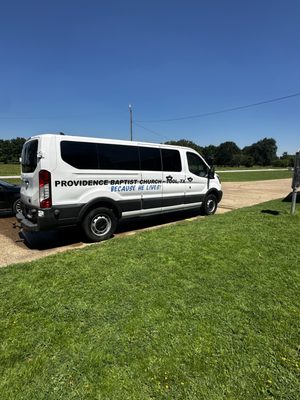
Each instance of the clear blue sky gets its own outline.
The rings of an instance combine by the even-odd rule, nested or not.
[[[60,131],[72,134],[125,139],[129,138],[129,121],[128,104],[132,102],[134,119],[140,121],[174,118],[211,112],[244,105],[300,92],[300,1],[257,0],[251,1],[231,0],[197,1],[159,0],[143,1],[97,0],[7,1],[1,0],[0,27],[1,60],[0,65],[0,138],[28,137],[38,133]],[[201,145],[216,144],[230,140],[242,147],[265,137],[272,137],[277,140],[279,156],[283,151],[294,152],[300,147],[300,96],[289,99],[243,110],[199,118],[168,122],[140,122],[148,131],[134,124],[134,139],[159,142],[169,139],[175,140],[186,138]]]

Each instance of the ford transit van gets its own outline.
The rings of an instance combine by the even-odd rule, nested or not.
[[[112,236],[120,219],[146,216],[179,210],[198,209],[207,215],[214,214],[222,197],[220,180],[214,171],[198,153],[190,148],[160,144],[82,137],[53,134],[45,134],[29,138],[23,146],[21,159],[22,169],[22,184],[21,189],[22,211],[16,215],[23,229],[31,231],[43,231],[77,225],[81,227],[89,240],[94,241],[104,240]]]

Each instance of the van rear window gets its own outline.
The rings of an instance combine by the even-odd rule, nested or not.
[[[139,155],[137,146],[118,145],[106,144],[98,144],[99,160],[100,165],[100,169],[123,170],[139,170]]]
[[[118,145],[98,143],[77,142],[69,141],[61,141],[61,156],[64,161],[70,165],[78,169],[90,169],[113,170],[139,170],[139,155],[137,146]]]
[[[160,171],[162,170],[160,149],[158,148],[142,147],[140,147],[140,154],[141,170],[146,171]]]
[[[61,143],[61,156],[63,160],[70,165],[78,169],[91,169],[112,170],[157,171],[178,172],[182,170],[181,158],[179,150],[167,149],[161,149],[152,147],[136,146],[101,143],[67,141],[63,140]]]
[[[21,157],[22,161],[22,172],[25,173],[30,173],[34,172],[37,166],[37,156],[38,144],[38,140],[32,140],[24,144],[22,151]]]
[[[98,169],[98,165],[97,144],[95,143],[82,142],[68,141],[61,141],[61,156],[63,160],[70,165],[78,169]]]
[[[178,150],[168,149],[162,149],[162,153],[163,171],[168,172],[180,172],[182,171],[182,167],[180,154]]]

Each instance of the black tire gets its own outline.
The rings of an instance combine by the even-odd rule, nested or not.
[[[114,233],[117,225],[117,219],[115,215],[112,210],[105,208],[100,207],[92,210],[86,215],[82,223],[82,226],[84,233],[89,240],[93,242],[97,242],[109,239]]]
[[[12,211],[15,215],[16,214],[20,212],[22,212],[21,201],[22,200],[18,199],[13,203]]]
[[[206,215],[211,215],[215,213],[217,209],[218,204],[217,197],[213,194],[208,194],[205,198],[205,199],[202,205],[202,212]]]

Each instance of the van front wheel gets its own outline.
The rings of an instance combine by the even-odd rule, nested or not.
[[[202,206],[202,212],[206,215],[211,215],[215,213],[217,209],[218,204],[216,196],[213,194],[209,194],[204,200]]]
[[[85,234],[88,239],[94,242],[102,241],[108,239],[112,236],[115,231],[117,223],[116,217],[112,210],[105,208],[95,208],[88,213],[83,220],[82,227]]]

